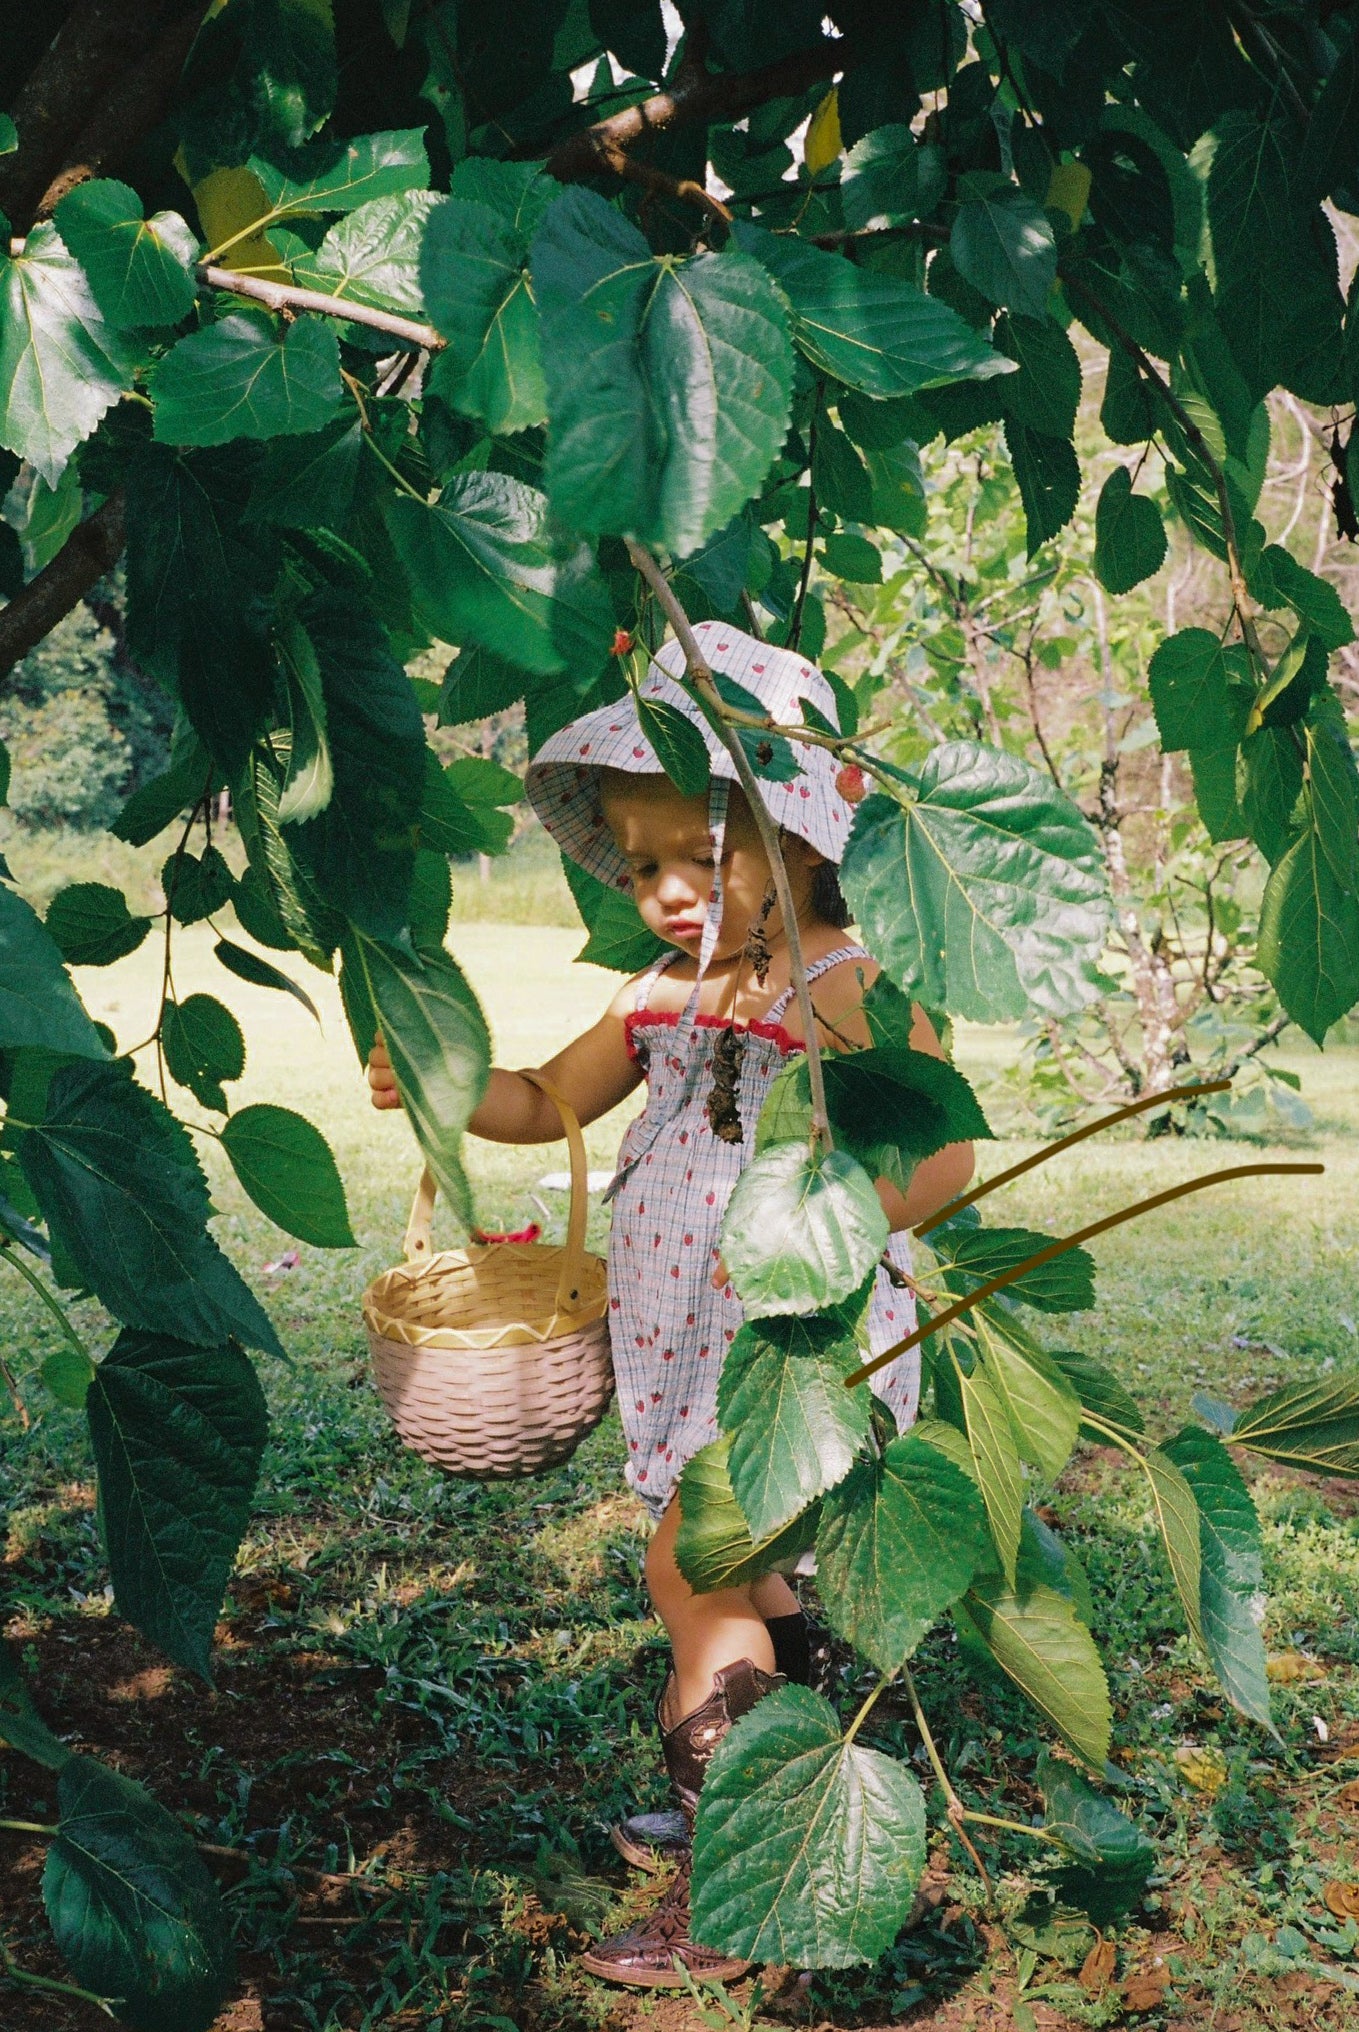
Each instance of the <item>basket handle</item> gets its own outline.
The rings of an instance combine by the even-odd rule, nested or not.
[[[556,1299],[558,1312],[571,1312],[578,1305],[583,1282],[585,1259],[584,1241],[588,1212],[586,1152],[579,1122],[571,1106],[549,1078],[540,1071],[524,1069],[517,1074],[548,1096],[556,1107],[568,1145],[571,1181],[568,1227]],[[438,1188],[432,1171],[425,1166],[414,1200],[403,1244],[405,1259],[412,1264],[428,1261],[431,1253],[431,1223]]]

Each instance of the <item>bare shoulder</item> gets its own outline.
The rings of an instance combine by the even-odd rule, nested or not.
[[[814,983],[812,990],[814,1008],[826,1024],[825,1042],[866,1048],[872,1042],[862,1010],[863,999],[882,971],[878,962],[863,953],[828,968]],[[933,1025],[920,1003],[912,1004],[911,1048],[939,1058],[945,1055]]]

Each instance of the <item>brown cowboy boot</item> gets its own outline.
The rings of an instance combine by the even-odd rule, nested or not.
[[[679,1800],[689,1842],[679,1856],[675,1876],[653,1911],[631,1928],[581,1955],[581,1965],[590,1973],[615,1983],[638,1988],[683,1988],[684,1978],[674,1965],[677,1956],[696,1979],[735,1980],[747,1970],[749,1963],[697,1945],[689,1938],[691,1841],[699,1794],[711,1755],[732,1725],[768,1693],[786,1683],[780,1674],[765,1674],[744,1658],[714,1675],[714,1691],[703,1705],[662,1735],[662,1748],[670,1776]]]

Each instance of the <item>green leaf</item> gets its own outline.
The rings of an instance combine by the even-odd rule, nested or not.
[[[21,1138],[20,1160],[54,1237],[88,1286],[124,1324],[176,1335],[200,1345],[217,1345],[232,1336],[269,1353],[283,1354],[274,1329],[257,1301],[207,1231],[208,1191],[187,1132],[120,1064],[63,1066],[51,1078],[44,1121]]]
[[[694,1844],[693,1933],[696,1940],[751,1959],[825,1968],[873,1962],[891,1945],[907,1916],[926,1856],[925,1806],[918,1782],[902,1764],[843,1736],[832,1705],[808,1688],[789,1686],[770,1694],[738,1722],[714,1752],[701,1794]]]
[[[1018,1591],[1022,1594],[1035,1584],[1047,1585],[1072,1603],[1081,1621],[1091,1629],[1095,1618],[1088,1577],[1080,1560],[1071,1547],[1045,1522],[1031,1503],[1026,1503],[1022,1515],[1020,1545],[1016,1570]]]
[[[989,1378],[1008,1410],[1019,1453],[1051,1480],[1061,1473],[1075,1444],[1080,1421],[1079,1401],[1064,1375],[1012,1316],[993,1304],[979,1306],[972,1315]]]
[[[1253,703],[1246,724],[1246,736],[1256,733],[1262,726],[1281,728],[1293,726],[1304,716],[1313,697],[1326,687],[1328,658],[1319,641],[1301,627],[1286,646]]]
[[[318,1023],[321,1019],[317,1007],[305,991],[270,962],[228,940],[219,940],[214,947],[214,953],[220,963],[239,978],[253,985],[286,992],[299,1002]]]
[[[0,882],[0,1050],[33,1046],[92,1059],[106,1059],[107,1051],[64,970],[61,950],[28,903]]]
[[[420,262],[421,283],[429,315],[449,343],[435,363],[429,388],[462,414],[482,419],[492,433],[513,433],[546,420],[547,394],[539,337],[539,318],[527,271],[527,244],[522,234],[487,205],[455,196],[440,203],[428,222]]]
[[[969,1375],[957,1369],[957,1382],[977,1481],[1002,1570],[1013,1584],[1019,1543],[1024,1495],[1024,1480],[1012,1422],[1007,1407],[988,1370],[978,1364]]]
[[[1108,1757],[1112,1717],[1107,1683],[1096,1645],[1068,1599],[1045,1585],[1035,1586],[1020,1596],[998,1578],[978,1581],[953,1611],[956,1618],[978,1636],[996,1662],[1077,1754],[1096,1770],[1102,1770]]]
[[[176,212],[162,211],[147,220],[138,194],[121,181],[102,179],[79,184],[62,198],[53,217],[63,240],[85,271],[92,294],[108,323],[118,329],[172,325],[187,315],[196,301],[195,265],[199,243],[184,219]]]
[[[1328,1030],[1359,1001],[1359,895],[1352,877],[1347,881],[1339,875],[1320,832],[1316,795],[1311,791],[1303,799],[1304,829],[1272,869],[1260,908],[1257,963],[1273,985],[1285,1010],[1321,1046]]]
[[[858,1462],[824,1500],[817,1540],[818,1576],[829,1618],[840,1634],[883,1671],[896,1671],[945,1609],[964,1592],[988,1550],[985,1512],[974,1482],[927,1442],[909,1433],[890,1442],[879,1459]]]
[[[644,735],[650,743],[669,778],[685,797],[706,794],[710,780],[710,760],[707,746],[700,731],[688,717],[675,706],[663,700],[652,700],[638,694],[635,701],[638,718]]]
[[[84,1352],[63,1345],[45,1359],[39,1372],[45,1386],[58,1401],[69,1408],[78,1410],[84,1408],[90,1386],[95,1376],[95,1365]]]
[[[670,948],[646,926],[631,894],[614,889],[592,876],[571,859],[564,857],[563,866],[571,892],[590,935],[584,948],[575,957],[578,962],[591,964],[628,974],[640,972]]]
[[[588,0],[588,14],[591,27],[605,47],[612,51],[627,69],[647,79],[658,80],[664,75],[667,51],[667,34],[658,4],[650,0],[639,6],[635,0]]]
[[[1017,187],[1006,185],[979,196],[964,198],[955,215],[948,244],[957,271],[986,299],[1034,319],[1046,317],[1050,292],[1056,279],[1057,251],[1053,227],[1042,207]]]
[[[1133,495],[1131,475],[1126,467],[1116,466],[1106,480],[1097,502],[1095,572],[1104,588],[1112,594],[1124,594],[1156,573],[1166,558],[1167,540],[1159,509],[1151,497]]]
[[[1156,1846],[1127,1816],[1093,1788],[1077,1769],[1044,1753],[1040,1755],[1036,1775],[1045,1803],[1044,1830],[1061,1841],[1074,1862],[1051,1874],[1060,1899],[1087,1912],[1098,1926],[1114,1926],[1138,1903],[1157,1858]]]
[[[879,584],[882,580],[882,556],[878,549],[864,537],[848,532],[839,532],[825,539],[817,553],[817,561],[827,573],[855,584]]]
[[[786,435],[792,379],[792,354],[783,302],[756,261],[738,252],[656,259],[638,229],[594,192],[572,188],[548,209],[533,241],[532,277],[541,313],[550,420],[546,481],[554,510],[568,527],[593,534],[630,534],[684,556],[728,523],[760,486]]]
[[[840,871],[843,892],[868,945],[898,987],[930,1008],[984,1022],[1020,1019],[1036,1009],[1050,1015],[1067,1015],[1099,993],[1097,967],[1110,919],[1102,857],[1089,823],[1036,769],[1012,755],[961,740],[936,746],[916,775],[919,797],[907,807],[875,794],[858,807]]]
[[[1031,429],[1012,416],[1005,420],[1005,437],[1026,517],[1027,554],[1031,558],[1046,540],[1061,532],[1074,514],[1080,491],[1080,464],[1070,439],[1049,436]]]
[[[261,225],[300,213],[351,212],[374,200],[427,187],[429,172],[423,128],[362,134],[346,142],[319,141],[279,153],[273,161],[254,155],[248,163],[263,189],[271,210]]]
[[[997,321],[994,334],[997,350],[1016,362],[1020,371],[999,384],[1006,414],[1040,436],[1067,439],[1072,438],[1082,390],[1080,357],[1066,332],[1048,316],[1038,319],[1003,314]]]
[[[863,135],[848,152],[842,172],[840,189],[846,227],[854,233],[875,232],[902,226],[932,211],[945,190],[946,167],[941,149],[929,143],[917,145],[908,126],[891,122]]]
[[[861,1166],[841,1151],[811,1153],[802,1142],[768,1146],[741,1174],[731,1195],[722,1229],[723,1258],[749,1318],[816,1311],[849,1297],[870,1273],[887,1244],[890,1231],[873,1183]]]
[[[719,1423],[731,1436],[728,1465],[732,1489],[756,1541],[778,1531],[847,1473],[869,1429],[868,1392],[845,1389],[845,1378],[861,1359],[854,1333],[830,1319],[791,1319],[748,1321],[738,1331],[723,1360],[717,1403]]]
[[[52,1733],[37,1715],[10,1646],[0,1640],[0,1740],[51,1770],[60,1771],[73,1755]]]
[[[1200,1558],[1199,1598],[1193,1627],[1225,1692],[1240,1712],[1272,1729],[1262,1625],[1265,1603],[1259,1524],[1253,1501],[1229,1453],[1219,1439],[1195,1426],[1187,1426],[1161,1449],[1180,1471],[1197,1505]]]
[[[950,1226],[931,1230],[928,1243],[940,1260],[952,1266],[946,1284],[959,1298],[1022,1264],[1057,1238],[1032,1228],[974,1228]],[[1005,1297],[1044,1312],[1089,1312],[1095,1301],[1095,1265],[1088,1249],[1069,1249],[1067,1253],[1037,1267],[1005,1287]]]
[[[325,689],[315,646],[296,613],[283,618],[275,630],[275,644],[287,692],[289,733],[286,777],[279,796],[277,815],[279,824],[301,822],[319,815],[329,804],[334,792],[334,765],[327,734]]]
[[[76,1757],[65,1765],[58,1780],[59,1830],[50,1847],[43,1875],[43,1899],[57,1944],[79,1984],[97,1994],[119,1998],[118,2018],[137,2032],[208,2032],[232,1985],[234,1969],[229,1927],[215,1886],[185,1829],[138,1784],[90,1758]]]
[[[1266,607],[1289,606],[1327,651],[1334,651],[1354,641],[1354,625],[1335,586],[1303,567],[1279,544],[1266,545],[1251,576],[1251,589]]]
[[[306,529],[316,527],[344,527],[352,507],[362,452],[362,425],[346,411],[322,431],[303,438],[271,440],[257,468],[246,517],[250,522]]]
[[[696,1592],[703,1593],[741,1585],[797,1558],[813,1545],[817,1526],[817,1509],[814,1505],[777,1532],[757,1542],[752,1539],[745,1516],[733,1492],[728,1469],[730,1439],[725,1434],[690,1458],[683,1468],[678,1487],[680,1522],[675,1544],[675,1559],[684,1578]]]
[[[559,551],[549,529],[545,496],[502,473],[474,472],[454,477],[433,506],[396,494],[385,507],[393,542],[412,583],[417,609],[432,632],[445,641],[477,645],[539,675],[567,670],[593,677],[609,653],[615,625],[607,592],[588,549]]]
[[[1359,1383],[1345,1377],[1288,1385],[1259,1399],[1238,1415],[1230,1435],[1231,1443],[1269,1460],[1311,1472],[1344,1476],[1359,1476]]]
[[[294,278],[329,294],[361,304],[394,311],[418,320],[426,315],[420,268],[421,253],[430,219],[447,201],[437,194],[416,190],[371,200],[333,225],[310,260],[293,260]]]
[[[52,221],[40,221],[29,229],[21,255],[8,253],[8,232],[0,243],[0,387],[6,394],[0,417],[0,443],[33,465],[50,487],[55,488],[72,450],[92,434],[105,412],[131,387],[139,356],[138,344],[105,322],[81,265],[68,250]]]
[[[262,439],[315,432],[332,420],[342,398],[337,331],[333,321],[315,316],[297,317],[278,338],[269,315],[250,309],[231,312],[181,339],[157,365],[149,380],[155,404],[155,438],[164,443],[204,446],[224,444],[238,437]]]
[[[1064,1374],[1078,1397],[1083,1410],[1093,1414],[1127,1435],[1138,1436],[1145,1430],[1142,1415],[1136,1403],[1117,1380],[1092,1359],[1074,1351],[1052,1350],[1049,1358]],[[1081,1435],[1093,1444],[1106,1444],[1108,1435],[1090,1424],[1082,1423]]]
[[[899,1043],[853,1053],[828,1054],[823,1062],[828,1108],[836,1140],[855,1156],[873,1178],[885,1177],[904,1193],[918,1164],[952,1142],[991,1139],[993,1134],[966,1078],[949,1062]]]
[[[471,804],[456,788],[456,765],[442,768],[432,750],[425,749],[425,781],[419,816],[419,834],[422,846],[446,856],[481,852],[493,854],[503,852],[513,831],[513,821],[508,814],[486,805]]]
[[[1192,749],[1201,755],[1236,747],[1243,736],[1255,688],[1248,665],[1238,651],[1225,648],[1217,635],[1205,628],[1186,628],[1162,641],[1152,656],[1148,671],[1151,699],[1163,750]]]
[[[128,798],[108,830],[115,836],[134,846],[146,845],[204,796],[215,773],[201,744],[191,735],[188,745],[189,751],[163,773],[145,784]]]
[[[738,220],[732,231],[736,244],[763,263],[787,296],[793,313],[792,332],[797,345],[815,367],[867,395],[878,398],[895,397],[956,381],[1012,372],[1013,368],[947,305],[906,282],[868,270],[790,236],[775,235]]]
[[[399,1092],[426,1161],[458,1219],[467,1227],[472,1221],[471,1195],[460,1158],[462,1131],[484,1092],[490,1068],[490,1042],[482,1010],[460,969],[448,955],[406,953],[401,947],[376,941],[359,931],[346,951],[345,972],[349,972],[352,954],[388,1049]]]
[[[425,775],[424,723],[408,676],[394,655],[381,622],[352,594],[322,587],[299,608],[297,617],[311,644],[319,671],[334,786],[328,804],[318,815],[288,828],[287,847],[310,874],[321,899],[374,937],[396,937],[404,926],[414,864],[415,830]]]
[[[227,1105],[221,1082],[238,1080],[244,1072],[246,1055],[244,1039],[237,1020],[228,1009],[209,994],[192,994],[181,1004],[170,1000],[165,1007],[161,1038],[168,1072],[178,1084],[189,1089],[202,1105],[226,1113]]]
[[[256,1103],[235,1112],[222,1130],[221,1143],[241,1184],[255,1204],[284,1231],[314,1246],[328,1248],[355,1247],[342,1182],[326,1137],[301,1115],[274,1104]]]
[[[103,883],[75,883],[58,892],[47,910],[46,927],[67,965],[109,965],[137,950],[151,929],[151,917],[130,915],[123,891]]]
[[[235,1346],[199,1347],[166,1337],[125,1330],[96,1369],[87,1400],[92,1445],[99,1478],[100,1516],[118,1611],[173,1660],[211,1682],[210,1651],[223,1596],[249,1517],[269,1424],[263,1393],[249,1359]]]
[[[1192,1635],[1202,1644],[1200,1632],[1200,1596],[1202,1563],[1197,1505],[1192,1491],[1179,1467],[1159,1447],[1148,1450],[1144,1460],[1156,1524],[1164,1545],[1173,1580]]]
[[[234,890],[234,881],[229,864],[218,848],[207,846],[199,858],[186,851],[177,851],[166,859],[161,871],[161,883],[171,915],[176,922],[186,926],[201,922],[217,912],[230,901]]]
[[[1235,749],[1225,748],[1206,753],[1192,749],[1189,756],[1196,805],[1209,840],[1215,843],[1241,839],[1248,833],[1247,822],[1237,799],[1237,753]]]

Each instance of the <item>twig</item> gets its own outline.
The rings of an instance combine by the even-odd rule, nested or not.
[[[0,1232],[0,1260],[6,1260],[30,1286],[46,1308],[54,1317],[63,1335],[73,1347],[88,1358],[88,1349],[58,1301],[17,1253],[13,1241],[6,1235]],[[14,1122],[15,1127],[30,1126]]]
[[[441,351],[447,343],[441,334],[429,325],[318,290],[272,281],[266,278],[207,264],[196,269],[198,279],[209,287],[258,301],[275,312],[310,311],[370,327],[431,351]]]
[[[118,488],[84,521],[79,524],[49,563],[0,610],[0,688],[13,667],[44,638],[116,562],[124,546],[124,496]]]
[[[319,1882],[384,1896],[396,1895],[398,1887],[376,1882],[359,1872],[330,1872],[299,1862],[259,1856],[247,1849],[196,1841],[195,1845],[202,1854],[238,1862],[252,1862],[287,1875],[304,1875]]]
[[[968,1854],[981,1879],[988,1908],[993,1901],[993,1885],[982,1859],[967,1835],[962,1824],[966,1811],[942,1761],[921,1704],[913,1676],[908,1667],[903,1666],[902,1672],[916,1723],[937,1779],[945,1793],[947,1818],[953,1831]]]
[[[790,975],[803,1027],[811,1104],[811,1141],[827,1151],[833,1148],[814,1010],[808,985],[795,904],[780,844],[778,828],[766,806],[738,734],[727,721],[725,707],[685,611],[656,560],[643,546],[628,538],[627,545],[631,561],[651,589],[665,613],[684,652],[687,674],[701,705],[728,752],[767,854],[779,901],[788,948]]]
[[[794,607],[790,622],[788,646],[795,651],[799,648],[804,607],[810,578],[817,521],[815,485],[809,471],[807,522],[804,553]],[[809,462],[814,463],[816,443],[816,410],[814,409],[809,423],[808,434]],[[818,383],[818,406],[822,384]]]
[[[1229,1079],[1243,1064],[1273,1043],[1292,1022],[1292,1018],[1285,1013],[1280,1013],[1252,1043],[1247,1046],[1231,1061],[1223,1076]]]
[[[27,1433],[31,1428],[31,1416],[18,1388],[17,1381],[6,1359],[0,1355],[0,1377],[12,1402],[22,1430]]]
[[[885,1365],[1029,1273],[1108,1230],[1208,1186],[1246,1177],[1325,1174],[1321,1164],[1265,1164],[1233,1167],[1186,1182],[1145,1199],[1047,1246],[997,1277],[992,1279],[844,1378],[846,1387],[855,1387]]]
[[[110,2018],[114,2017],[113,2000],[74,1985],[56,1979],[45,1977],[24,1969],[17,1963],[5,1942],[0,1939],[0,1959],[3,1963],[5,1973],[10,1980],[23,1986],[71,1997],[94,2006]]]

